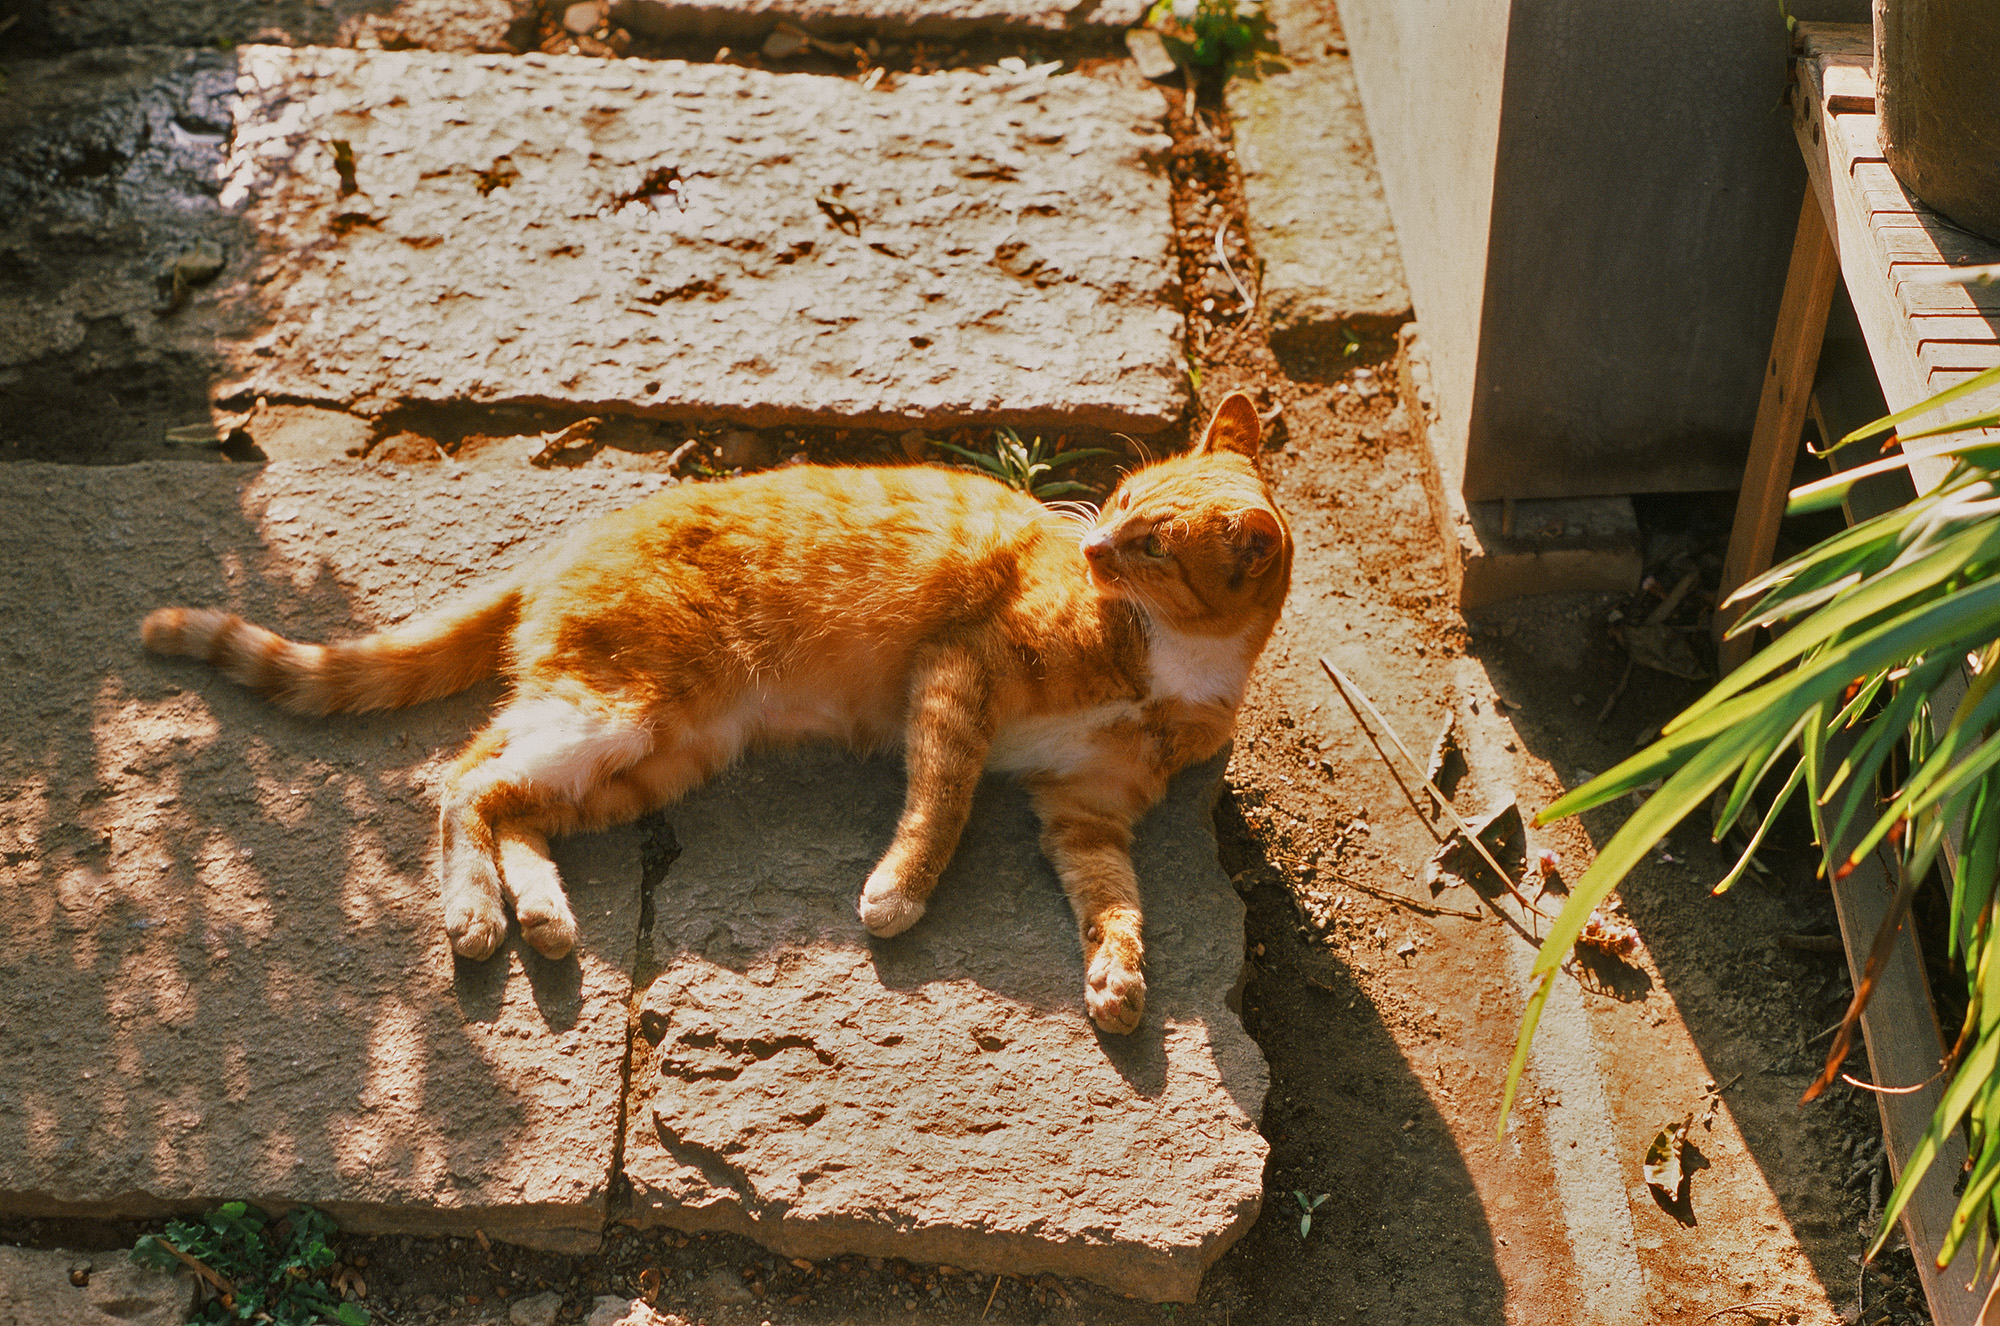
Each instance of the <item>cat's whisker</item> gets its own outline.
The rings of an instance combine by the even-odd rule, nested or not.
[[[1123,433],[1116,433],[1112,435],[1123,439],[1142,459],[1145,465],[1152,465],[1157,459],[1150,448],[1146,444],[1135,438]]]
[[[1063,500],[1044,504],[1047,508],[1067,523],[1076,524],[1087,530],[1095,527],[1100,517],[1100,507],[1096,504],[1080,500]]]

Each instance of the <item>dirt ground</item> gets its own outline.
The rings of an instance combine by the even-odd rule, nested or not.
[[[581,1320],[597,1294],[645,1295],[689,1323],[1259,1323],[1561,1323],[1579,1320],[1575,1292],[1592,1268],[1576,1266],[1548,1156],[1547,1099],[1524,1098],[1505,1142],[1494,1138],[1500,1087],[1521,1007],[1507,976],[1507,931],[1463,888],[1432,898],[1419,879],[1434,840],[1317,666],[1323,654],[1348,671],[1413,744],[1424,744],[1462,704],[1509,723],[1508,766],[1464,779],[1457,798],[1468,814],[1511,793],[1529,813],[1619,759],[1700,691],[1703,683],[1629,666],[1608,627],[1644,616],[1687,573],[1698,578],[1675,621],[1697,625],[1703,591],[1713,587],[1729,513],[1726,500],[1658,499],[1642,503],[1650,585],[1630,596],[1542,597],[1465,621],[1446,597],[1443,557],[1424,499],[1416,437],[1383,343],[1282,366],[1230,296],[1189,318],[1204,407],[1239,387],[1279,413],[1267,435],[1267,469],[1297,537],[1298,557],[1288,615],[1252,685],[1217,821],[1222,859],[1249,906],[1244,1017],[1272,1067],[1263,1128],[1271,1146],[1263,1218],[1209,1275],[1195,1305],[1143,1305],[1081,1282],[1014,1278],[856,1258],[796,1264],[739,1239],[613,1232],[597,1256],[563,1257],[463,1239],[345,1238],[380,1324],[505,1320],[509,1301],[550,1288],[564,1295],[563,1321]],[[1700,825],[1687,825],[1626,882],[1617,911],[1641,937],[1629,959],[1586,971],[1585,1008],[1604,1068],[1632,1232],[1655,1320],[1810,1323],[1927,1321],[1907,1250],[1891,1253],[1862,1280],[1857,1260],[1886,1179],[1874,1103],[1844,1086],[1803,1111],[1796,1102],[1850,993],[1829,899],[1797,829],[1763,855],[1770,871],[1717,900],[1707,890],[1728,867]],[[1199,292],[1217,223],[1245,232],[1221,111],[1204,102],[1205,132],[1176,115],[1175,200],[1189,289]],[[1639,1157],[1655,1130],[1698,1109],[1719,1088],[1720,1124],[1697,1138],[1712,1167],[1693,1176],[1691,1228],[1644,1200]],[[0,1225],[4,1241],[111,1249],[128,1246],[143,1226],[19,1221]],[[1535,835],[1574,879],[1628,808],[1610,807]],[[896,438],[797,434],[768,438],[761,454],[900,458]],[[412,459],[459,448],[469,430],[460,424],[406,443]],[[1300,1199],[1329,1194],[1302,1237]]]

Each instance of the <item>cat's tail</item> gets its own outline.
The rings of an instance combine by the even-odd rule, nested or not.
[[[141,628],[142,643],[153,652],[204,658],[231,678],[297,713],[320,714],[399,708],[455,693],[499,671],[506,637],[518,618],[520,598],[516,587],[507,583],[414,622],[368,636],[327,645],[299,644],[221,610],[172,607],[150,612]]]

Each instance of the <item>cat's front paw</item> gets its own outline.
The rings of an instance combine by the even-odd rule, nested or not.
[[[903,892],[892,878],[879,871],[871,875],[864,887],[858,905],[859,916],[866,929],[874,936],[885,938],[899,934],[911,927],[922,917],[926,909],[925,902]]]
[[[483,960],[492,956],[505,938],[507,922],[505,913],[497,901],[474,895],[457,897],[448,901],[445,908],[445,926],[453,951],[460,956],[475,960]]]
[[[1108,944],[1099,950],[1089,967],[1085,995],[1087,1009],[1093,1022],[1104,1031],[1126,1035],[1136,1030],[1144,1011],[1146,986],[1142,972]]]

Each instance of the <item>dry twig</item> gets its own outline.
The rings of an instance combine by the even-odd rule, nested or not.
[[[1344,887],[1349,887],[1383,900],[1402,905],[1423,914],[1437,916],[1442,915],[1474,920],[1482,919],[1480,913],[1451,908],[1413,898],[1395,891],[1374,887],[1334,871],[1333,876]]]
[[[1323,669],[1334,682],[1357,721],[1366,732],[1367,725],[1355,707],[1355,698],[1373,716],[1411,767],[1416,770],[1432,796],[1443,809],[1456,828],[1493,872],[1514,899],[1530,914],[1547,919],[1521,892],[1507,871],[1501,867],[1485,844],[1457,813],[1443,793],[1423,775],[1422,767],[1388,721],[1359,688],[1325,657],[1318,659]],[[1391,763],[1390,770],[1415,809],[1418,803]],[[1418,814],[1428,827],[1428,820],[1419,808]]]
[[[233,1283],[172,1243],[163,1236],[155,1236],[158,1245],[191,1269],[197,1276],[207,1282],[222,1294],[226,1302],[233,1302],[237,1291]]]

